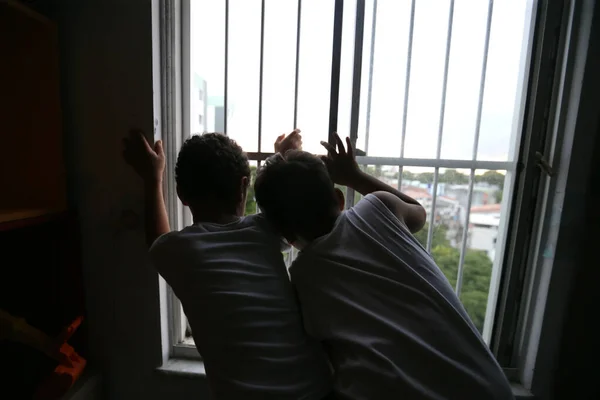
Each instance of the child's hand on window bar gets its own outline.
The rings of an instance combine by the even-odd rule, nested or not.
[[[327,166],[330,175],[333,182],[340,185],[351,186],[360,176],[361,172],[355,160],[354,151],[353,147],[349,138],[346,138],[346,149],[344,146],[343,142],[337,132],[335,135],[336,145],[332,145],[327,142],[321,141],[321,145],[328,151],[328,156],[321,156],[321,158]]]
[[[128,137],[123,139],[123,143],[124,147],[123,156],[125,160],[146,183],[155,182],[161,182],[163,178],[166,164],[166,160],[162,143],[160,140],[155,143],[153,147],[149,144],[142,131],[138,130],[131,130]]]
[[[275,153],[280,153],[283,155],[290,150],[302,150],[302,136],[300,135],[301,129],[296,129],[289,134],[290,135],[283,134],[278,137],[277,138],[274,144],[274,149]]]

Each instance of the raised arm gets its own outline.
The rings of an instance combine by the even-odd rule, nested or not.
[[[328,151],[328,156],[322,157],[323,161],[327,164],[332,180],[337,184],[344,185],[349,187],[364,195],[371,193],[379,198],[386,206],[393,213],[400,219],[404,221],[407,226],[412,233],[418,232],[424,226],[426,219],[426,214],[425,210],[416,200],[374,177],[361,171],[355,160],[353,147],[349,138],[346,138],[346,149],[338,134],[335,134],[337,147],[325,142],[320,142]]]
[[[166,162],[162,141],[157,141],[152,148],[141,131],[132,130],[127,138],[123,139],[124,145],[123,155],[125,160],[136,172],[143,179],[145,198],[145,230],[146,242],[150,248],[157,238],[166,233],[170,232],[169,222],[164,199],[163,188],[163,181]]]

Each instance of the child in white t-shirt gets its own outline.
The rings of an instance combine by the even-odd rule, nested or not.
[[[335,372],[334,391],[339,398],[361,400],[423,399],[498,400],[513,399],[512,391],[501,369],[468,316],[449,283],[432,258],[412,235],[423,227],[426,217],[424,208],[414,199],[360,171],[354,159],[352,146],[347,139],[347,150],[337,134],[337,148],[323,142],[330,156],[320,158],[298,150],[268,160],[256,178],[255,193],[258,205],[289,242],[302,251],[289,271],[298,293],[307,332],[322,342],[328,351]],[[333,182],[353,188],[365,196],[355,207],[342,213],[344,198]]]
[[[146,196],[146,236],[154,266],[170,285],[180,300],[190,324],[195,343],[202,357],[213,398],[218,400],[257,399],[321,400],[331,393],[331,370],[320,344],[309,339],[304,331],[298,306],[282,257],[280,236],[261,215],[243,216],[250,177],[250,168],[246,155],[233,140],[221,134],[211,133],[188,138],[179,152],[175,170],[178,197],[192,211],[194,224],[179,231],[170,231],[162,190],[165,165],[165,155],[160,141],[151,147],[140,132],[133,132],[125,142],[125,159],[144,180]],[[299,130],[287,136],[279,136],[275,146],[277,152],[301,146]]]

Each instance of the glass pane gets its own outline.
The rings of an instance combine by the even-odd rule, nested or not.
[[[261,0],[229,0],[229,46],[228,69],[228,87],[227,134],[238,142],[245,151],[253,152],[258,151],[258,118],[260,47]]]
[[[342,45],[340,75],[339,108],[338,119],[338,132],[343,137],[350,136],[350,124],[352,101],[352,84],[354,69],[354,50],[356,17],[356,0],[344,1],[344,9],[342,29]]]
[[[501,205],[504,186],[505,171],[491,171],[477,170],[475,174],[475,181],[468,228],[467,247],[463,271],[463,283],[460,298],[471,318],[478,329],[482,331],[484,323],[493,264],[495,259],[501,219],[505,216],[501,215]]]
[[[361,81],[361,91],[359,113],[359,118],[358,133],[356,145],[359,154],[368,150],[366,143],[367,122],[369,91],[371,90],[369,77],[371,73],[372,56],[374,60],[375,54],[371,54],[373,34],[374,30],[373,22],[375,0],[370,0],[365,2],[365,17],[363,43]]]
[[[194,134],[206,132],[224,132],[224,49],[225,1],[196,0],[190,2],[190,109],[190,132]]]
[[[328,134],[331,74],[333,26],[334,18],[334,0],[304,0],[302,4],[299,73],[298,126],[302,131],[304,150],[315,153],[323,153],[320,141],[327,140]]]
[[[427,219],[428,221],[423,229],[414,235],[417,240],[425,247],[427,243],[427,231],[431,214],[431,209],[433,184],[434,168],[410,167],[404,167],[402,174],[402,182],[401,191],[419,202],[425,209],[427,213]]]
[[[399,157],[401,142],[401,125],[404,100],[403,96],[405,84],[409,25],[411,1],[378,1],[375,48],[374,49],[372,94],[368,151],[368,155],[375,156]],[[367,68],[364,79],[368,79]],[[370,26],[371,21],[365,25]]]
[[[260,152],[272,152],[274,139],[282,133],[290,133],[293,129],[295,77],[297,6],[297,1],[265,0],[264,54],[263,63],[262,132],[261,147]]]
[[[409,90],[407,128],[406,133],[404,157],[411,158],[436,158],[437,146],[437,141],[439,134],[439,119],[442,94],[448,23],[449,1],[431,0],[420,0],[416,2],[410,84]]]
[[[441,157],[447,159],[472,159],[480,88],[480,84],[486,28],[488,5],[488,1],[456,0],[455,5],[448,77],[445,117],[442,144]]]
[[[192,336],[192,331],[187,317],[184,312],[183,307],[184,306],[180,306],[181,318],[182,323],[181,330],[183,334],[183,339],[180,343],[180,344],[191,345],[189,346],[194,346],[195,344],[194,340]]]
[[[531,16],[533,1],[503,1],[494,3],[494,10],[492,24],[484,100],[483,104],[480,136],[478,148],[477,159],[502,161],[515,159],[511,151],[515,146],[521,126],[520,118],[521,110],[521,99],[528,69],[527,63],[530,39]]]
[[[476,326],[481,332],[484,323],[491,273],[496,250],[501,217],[500,213],[505,171],[490,171],[476,170],[467,235],[467,244],[463,274],[463,284],[460,298]],[[435,213],[431,209],[431,197],[426,194],[422,195],[423,200],[419,200],[427,210],[428,220],[424,229],[415,235],[422,244],[426,246],[429,224],[433,224],[431,254],[454,288],[456,282],[468,201],[470,170],[440,169],[439,173]],[[416,198],[417,194],[412,192],[409,186],[414,186],[413,178],[425,187],[430,188],[429,195],[432,195],[433,169],[420,174],[412,173],[403,177],[403,192]]]

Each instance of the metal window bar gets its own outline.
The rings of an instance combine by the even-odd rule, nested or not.
[[[411,8],[409,28],[409,32],[407,54],[405,85],[404,97],[402,125],[401,140],[400,157],[403,158],[404,154],[406,132],[408,112],[408,105],[410,82],[412,58],[412,51],[414,28],[414,23],[416,0],[412,0],[411,4]],[[403,166],[399,164],[398,186],[398,190],[401,190],[403,170]]]
[[[374,64],[375,46],[376,33],[377,15],[377,0],[373,0],[373,14],[372,19],[370,51],[369,66],[369,73],[367,95],[366,115],[365,138],[365,155],[368,155],[369,141],[371,118],[372,95],[373,77]]]
[[[333,34],[332,55],[331,78],[330,105],[329,122],[329,129],[328,131],[330,144],[335,144],[334,134],[337,130],[338,122],[339,98],[340,77],[341,59],[342,32],[343,16],[343,12],[344,0],[335,0],[334,17],[334,25]]]
[[[442,138],[444,125],[447,88],[449,61],[451,46],[453,26],[454,6],[454,0],[450,0],[447,36],[445,54],[444,71],[443,75],[441,103],[440,107],[439,122],[438,136],[437,140],[436,159],[440,159],[441,155]],[[430,219],[427,236],[426,250],[430,252],[431,250],[435,220],[437,200],[439,173],[439,167],[436,167],[434,172],[433,189]]]
[[[261,0],[261,5],[260,33],[260,50],[259,73],[259,89],[258,112],[258,151],[261,152],[262,132],[262,125],[263,103],[263,88],[264,66],[264,34],[265,4],[265,0]]]
[[[489,47],[493,9],[493,0],[489,0],[484,47],[484,51],[481,76],[480,81],[479,100],[477,112],[475,134],[472,159],[476,161],[478,148],[481,123],[482,110],[486,76]],[[472,202],[475,169],[471,168],[467,205],[465,215],[465,224],[463,232],[460,257],[459,261],[455,291],[458,296],[460,296],[463,281],[464,263],[465,259],[471,206]]]
[[[293,129],[297,129],[297,113],[298,109],[299,79],[299,70],[300,52],[301,30],[302,3],[302,0],[298,0],[297,16],[296,35],[296,42],[295,65],[295,71],[294,94],[294,104],[293,125]]]
[[[478,169],[501,170],[514,171],[516,168],[516,161],[498,161],[476,160],[438,159],[387,157],[356,156],[356,160],[359,165],[401,165],[412,167],[424,167],[462,169]],[[264,160],[274,154],[271,152],[246,152],[250,160]]]
[[[229,63],[228,65],[229,57],[229,0],[225,0],[225,31],[224,70],[224,110],[223,114],[224,122],[223,120],[224,134],[227,135],[228,133],[228,71]]]
[[[365,0],[357,0],[356,6],[355,27],[353,70],[352,95],[350,122],[350,136],[351,142],[356,149],[358,130],[360,106],[360,98],[362,70],[363,45],[364,35],[365,4]],[[346,205],[346,210],[354,205],[355,192],[352,188],[347,188]]]

